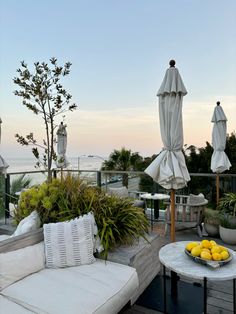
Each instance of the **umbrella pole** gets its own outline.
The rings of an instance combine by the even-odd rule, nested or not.
[[[171,203],[171,242],[175,242],[175,190],[173,189],[172,188],[170,197]]]
[[[216,179],[216,203],[218,207],[219,201],[219,175],[217,172]]]

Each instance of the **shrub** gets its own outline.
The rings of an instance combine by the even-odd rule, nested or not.
[[[131,200],[118,197],[114,195],[108,195],[98,187],[91,187],[86,184],[79,178],[68,175],[68,176],[61,180],[55,179],[50,183],[46,182],[37,187],[34,187],[22,193],[19,203],[15,213],[15,218],[17,223],[36,209],[43,223],[66,221],[87,213],[93,210],[98,229],[98,233],[105,250],[105,257],[109,250],[120,244],[131,244],[133,241],[141,236],[144,237],[148,229],[148,221],[142,209],[134,207]]]
[[[236,215],[236,193],[226,193],[225,192],[224,197],[221,198],[219,202],[218,209],[222,214],[226,214],[235,217]]]
[[[218,209],[220,212],[221,226],[231,229],[236,229],[236,193],[226,193],[225,192],[224,197],[221,198],[219,202]]]
[[[219,211],[209,208],[205,208],[204,213],[204,218],[203,216],[204,222],[205,223],[206,223],[214,225],[219,225],[221,220],[220,221]]]

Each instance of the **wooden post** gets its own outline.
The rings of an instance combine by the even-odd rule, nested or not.
[[[216,204],[218,207],[219,201],[219,175],[217,172],[216,179]]]
[[[172,188],[170,197],[171,203],[171,242],[175,242],[175,190],[173,189]]]

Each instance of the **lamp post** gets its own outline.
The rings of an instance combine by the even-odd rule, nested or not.
[[[85,155],[82,155],[78,156],[78,171],[79,173],[80,160],[81,157],[88,157]]]

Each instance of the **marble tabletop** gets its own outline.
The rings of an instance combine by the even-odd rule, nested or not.
[[[170,199],[170,196],[166,194],[156,193],[152,194],[154,193],[143,193],[145,194],[141,194],[140,197],[141,198],[147,199],[158,200],[166,200]]]
[[[191,241],[180,241],[168,244],[162,247],[159,252],[159,258],[161,262],[164,266],[180,275],[186,276],[193,279],[201,279],[201,281],[205,277],[209,280],[215,281],[228,280],[236,278],[236,254],[233,250],[229,249],[229,251],[232,255],[232,260],[227,264],[218,268],[212,268],[206,265],[199,264],[194,261],[184,252],[186,244]]]

